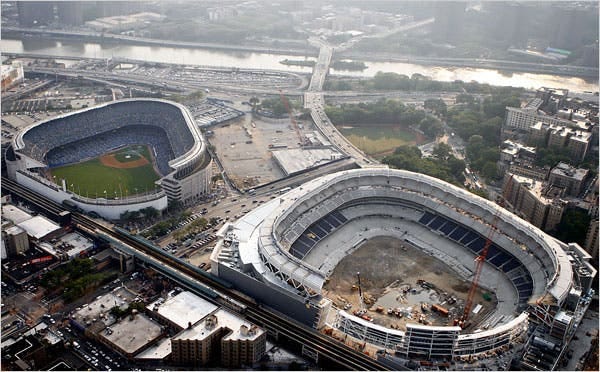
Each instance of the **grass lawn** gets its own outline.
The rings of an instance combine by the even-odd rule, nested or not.
[[[417,144],[417,135],[411,130],[395,127],[388,126],[364,125],[366,126],[342,127],[337,127],[340,132],[353,144],[366,153],[370,155],[384,155],[392,151],[397,147],[404,145],[413,145]]]
[[[57,184],[61,185],[61,179],[65,179],[67,184],[67,188],[74,192],[83,196],[92,198],[103,197],[110,199],[123,196],[123,197],[154,190],[155,188],[154,182],[160,178],[150,163],[136,168],[122,169],[104,166],[98,158],[80,163],[55,168],[51,170],[51,174],[55,179]],[[136,159],[129,158],[125,161],[131,161]]]

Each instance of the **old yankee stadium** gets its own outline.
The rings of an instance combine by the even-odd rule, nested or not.
[[[531,319],[558,332],[571,326],[572,319],[556,320],[563,309],[577,310],[585,301],[596,272],[588,262],[589,256],[576,244],[564,244],[495,204],[435,178],[407,171],[374,168],[339,172],[310,181],[253,210],[235,222],[224,226],[220,232],[221,239],[211,255],[212,271],[259,301],[311,326],[321,329],[330,327],[361,342],[389,350],[405,358],[446,360],[496,355],[528,340]],[[485,295],[473,312],[486,308],[485,316],[471,314],[469,324],[456,324],[464,303],[459,294],[448,293],[423,280],[427,270],[411,278],[396,266],[363,268],[363,281],[377,271],[385,270],[402,285],[398,288],[387,287],[409,298],[427,291],[432,309],[428,317],[411,318],[411,306],[383,309],[373,298],[369,305],[381,315],[374,320],[356,307],[350,311],[353,301],[347,298],[360,296],[354,291],[344,299],[334,288],[326,290],[340,263],[357,253],[372,240],[389,237],[401,242],[404,249],[413,249],[433,258],[437,266],[446,266],[450,275],[469,283],[473,276],[474,258],[481,252],[490,236],[492,240],[478,285]],[[382,319],[403,314],[406,323],[387,327]],[[559,350],[561,345],[542,345],[545,351]],[[428,303],[417,302],[414,307],[430,308]],[[349,283],[355,284],[355,272],[351,272]],[[366,295],[359,305],[366,306]],[[490,235],[491,224],[497,227]],[[383,254],[374,250],[373,255]]]
[[[67,203],[88,212],[92,212],[109,219],[117,219],[122,212],[152,207],[162,211],[167,205],[167,200],[187,201],[196,199],[207,191],[211,175],[211,159],[206,150],[206,145],[187,108],[174,102],[156,99],[137,98],[112,102],[66,114],[33,124],[20,132],[14,139],[7,153],[8,176],[23,185],[59,203]],[[82,183],[90,179],[98,188],[90,190],[82,189]],[[69,167],[68,176],[60,177],[60,169],[64,171],[65,165]],[[149,151],[137,151],[136,147],[149,147]],[[115,151],[120,149],[129,150],[122,154]],[[99,179],[94,179],[100,172],[104,176]]]

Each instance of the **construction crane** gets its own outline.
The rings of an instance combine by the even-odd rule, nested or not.
[[[469,290],[462,317],[458,323],[461,327],[465,328],[469,315],[471,311],[475,294],[479,284],[479,280],[488,252],[492,243],[492,239],[496,231],[496,225],[501,209],[498,209],[494,216],[486,241],[482,250],[479,255],[475,259],[475,272],[470,289]]]
[[[281,90],[279,90],[281,102],[283,103],[285,108],[289,115],[292,126],[295,131],[298,138],[299,144],[300,145],[302,146],[304,144],[304,140],[301,134],[297,123],[293,115],[287,99]]]

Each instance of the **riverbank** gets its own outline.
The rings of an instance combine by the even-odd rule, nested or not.
[[[597,68],[567,65],[558,65],[534,63],[505,60],[469,59],[459,58],[434,58],[414,56],[402,56],[387,54],[367,54],[355,52],[342,52],[337,57],[351,59],[358,59],[373,62],[392,62],[433,66],[460,67],[495,69],[506,71],[535,73],[540,74],[547,74],[595,79],[599,76],[600,70]]]
[[[212,43],[204,43],[157,39],[144,38],[122,35],[105,33],[83,32],[71,32],[59,30],[51,30],[45,29],[41,30],[10,27],[4,27],[2,30],[3,38],[28,38],[37,39],[41,36],[47,39],[72,41],[78,41],[117,44],[142,45],[172,47],[199,49],[205,49],[252,52],[288,55],[305,55],[309,54],[315,57],[318,53],[318,49],[309,46],[303,50],[299,50],[296,48],[286,48],[262,45],[249,46],[247,45],[235,45]]]

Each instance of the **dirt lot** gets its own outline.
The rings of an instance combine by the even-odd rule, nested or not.
[[[360,309],[358,287],[357,272],[360,272],[361,286],[365,302],[366,316],[372,318],[375,323],[394,328],[405,329],[405,323],[418,323],[421,316],[426,324],[439,325],[452,325],[452,320],[461,315],[470,285],[455,274],[447,265],[400,240],[387,237],[378,237],[367,242],[352,254],[346,257],[338,264],[323,292],[340,308],[346,307],[347,311],[353,313]],[[479,290],[475,297],[474,306],[479,303],[484,307],[476,317],[471,316],[471,320],[474,325],[495,307],[495,297],[490,301],[485,301],[482,296],[483,292]],[[432,304],[438,304],[449,310],[449,316],[444,316],[431,310]],[[397,310],[402,317],[388,313],[388,309]],[[423,286],[421,280],[431,284]],[[420,304],[426,304],[423,311]]]
[[[236,120],[225,123],[212,128],[214,135],[208,138],[209,142],[215,146],[217,155],[230,178],[240,188],[245,189],[272,181],[283,177],[283,173],[275,163],[272,157],[269,145],[287,145],[287,148],[299,148],[299,140],[291,125],[289,118],[281,119],[270,119],[248,114]],[[298,121],[303,128],[302,132],[308,132],[314,130],[312,122]]]

